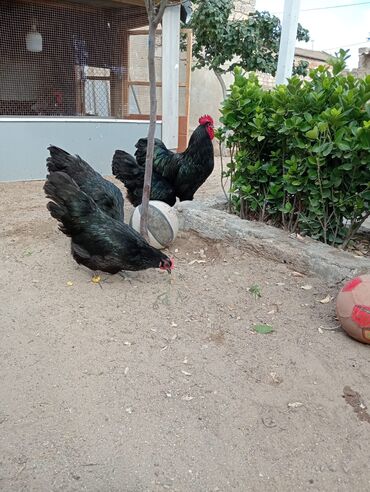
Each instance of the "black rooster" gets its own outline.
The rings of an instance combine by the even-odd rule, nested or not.
[[[141,270],[151,268],[159,268],[170,273],[173,268],[173,260],[160,251],[152,247],[131,227],[119,220],[114,219],[102,211],[91,197],[82,191],[74,180],[64,172],[53,172],[47,176],[44,188],[46,196],[53,201],[47,203],[47,207],[53,217],[60,223],[59,227],[61,231],[72,239],[72,255],[76,262],[85,266],[94,271],[100,270],[111,274],[115,274],[123,270]]]
[[[161,140],[155,138],[151,200],[159,200],[164,201],[170,205],[174,205],[177,196],[181,201],[193,199],[195,193],[211,174],[214,168],[214,155],[212,141],[214,134],[212,117],[205,115],[199,119],[199,125],[191,136],[187,149],[181,153],[175,153],[168,150]],[[135,207],[141,203],[145,166],[147,139],[143,138],[137,142],[135,155],[136,160],[126,152],[117,150],[113,156],[112,169],[114,176],[125,184],[128,191],[128,199]]]
[[[101,210],[111,217],[123,222],[124,218],[124,202],[122,194],[120,190],[117,186],[105,179],[86,162],[79,157],[78,155],[74,156],[63,150],[55,146],[49,146],[48,148],[50,155],[47,160],[47,168],[50,173],[60,171],[66,173],[76,182],[80,189],[92,198]]]
[[[133,156],[126,152],[121,150],[116,150],[113,159],[112,166],[112,170],[115,177],[124,183],[127,190],[127,197],[129,200],[135,207],[141,204],[144,181],[145,167],[138,165]],[[176,203],[176,196],[175,191],[169,181],[153,170],[151,188],[151,199],[163,201],[172,206]]]

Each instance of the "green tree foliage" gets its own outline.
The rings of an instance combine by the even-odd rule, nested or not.
[[[236,64],[246,71],[259,71],[274,75],[276,71],[281,31],[281,24],[279,19],[267,12],[256,12],[252,14],[245,20],[230,20],[234,5],[234,0],[194,0],[195,7],[190,26],[193,30],[194,35],[193,54],[196,61],[195,68],[206,67],[219,74],[234,70]],[[309,41],[308,31],[299,25],[296,39]],[[302,62],[295,69],[302,75],[307,67],[307,62]]]
[[[341,73],[346,64],[347,51],[341,50],[337,58],[332,60],[330,68],[321,66],[310,72],[311,80],[302,80],[297,76],[293,76],[286,85],[281,85],[268,92],[262,89],[255,75],[245,77],[241,68],[235,68],[235,79],[229,96],[223,104],[221,120],[224,126],[219,132],[219,137],[231,151],[232,157],[227,173],[231,180],[231,196],[234,207],[244,218],[261,220],[291,230],[307,234],[326,243],[346,246],[370,212],[370,74],[363,79]]]

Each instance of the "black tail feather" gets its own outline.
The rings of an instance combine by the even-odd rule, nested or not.
[[[53,201],[47,203],[47,207],[50,213],[60,224],[60,228],[66,235],[71,236],[79,232],[80,226],[88,216],[95,212],[97,207],[93,200],[80,190],[78,186],[73,179],[65,173],[61,172],[53,172],[47,176],[44,186],[46,197]]]
[[[73,157],[67,152],[62,149],[52,145],[51,144],[48,148],[50,155],[47,159],[47,167],[49,172],[53,172],[62,171],[67,172],[70,166],[73,161]]]
[[[81,186],[86,180],[87,175],[95,174],[95,171],[84,161],[77,155],[73,155],[56,146],[52,145],[48,147],[51,156],[47,158],[47,168],[50,173],[55,172],[63,172],[67,174],[77,182]]]
[[[142,191],[144,183],[145,167],[139,166],[135,159],[131,155],[124,151],[120,150],[116,150],[113,157],[112,164],[112,169],[113,175],[123,183],[127,190],[127,196],[130,202],[135,206],[139,205],[142,200]]]
[[[135,152],[135,157],[137,161],[140,165],[145,166],[147,147],[147,138],[140,138],[136,144],[135,146],[137,150]]]
[[[136,148],[135,155],[136,160],[140,166],[145,166],[147,149],[147,138],[140,138],[135,145]],[[161,140],[154,138],[154,159],[158,151],[163,153],[168,154],[169,152],[167,148]]]

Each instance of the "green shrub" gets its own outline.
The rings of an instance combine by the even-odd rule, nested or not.
[[[286,228],[290,231],[303,233],[329,244],[346,246],[370,212],[370,74],[363,79],[341,74],[345,66],[346,51],[341,50],[337,58],[332,60],[330,69],[321,66],[310,72],[311,80],[302,80],[297,76],[292,77],[286,86],[282,85],[268,91],[262,89],[255,75],[244,76],[240,68],[234,70],[234,82],[221,110],[223,127],[218,132],[219,137],[231,151],[231,160],[225,175],[231,177],[230,194],[231,202],[242,218],[255,219]]]

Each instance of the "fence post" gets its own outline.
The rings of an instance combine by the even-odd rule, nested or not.
[[[284,5],[282,28],[279,51],[278,63],[275,83],[277,85],[286,83],[286,81],[292,74],[294,59],[298,23],[298,19],[300,10],[300,0],[285,0]]]
[[[179,61],[180,39],[180,5],[169,5],[166,9],[164,13],[162,25],[162,119],[162,140],[169,149],[176,150],[178,145],[179,107]]]

